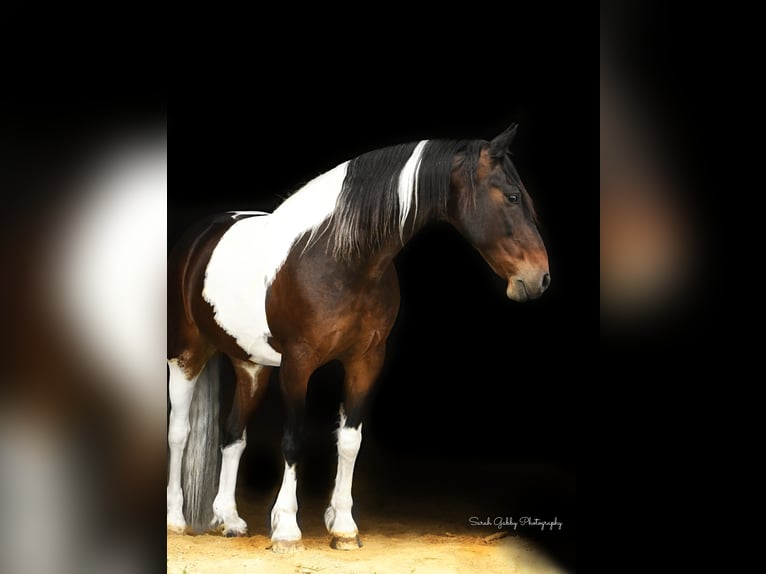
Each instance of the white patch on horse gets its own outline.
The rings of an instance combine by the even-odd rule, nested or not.
[[[213,252],[206,270],[203,296],[213,307],[217,323],[236,340],[238,345],[249,355],[252,361],[262,365],[277,366],[281,364],[281,356],[267,343],[271,333],[266,316],[266,294],[269,286],[286,259],[295,241],[306,232],[313,231],[325,221],[333,211],[345,177],[348,161],[317,177],[284,201],[273,214],[237,220],[221,238]]]
[[[335,484],[330,504],[325,513],[325,524],[328,530],[332,535],[344,538],[352,538],[357,535],[358,529],[351,512],[353,504],[351,491],[352,487],[354,465],[360,448],[362,437],[362,424],[358,429],[345,427],[346,417],[341,409],[341,418],[337,444],[338,456],[338,464]]]
[[[197,377],[188,380],[177,359],[173,359],[168,362],[170,372],[169,385],[169,392],[171,407],[168,428],[168,440],[170,451],[170,455],[167,492],[167,528],[173,531],[180,532],[184,531],[186,524],[183,514],[183,495],[181,485],[181,476],[183,456],[190,430],[189,413]]]
[[[247,524],[238,514],[235,499],[236,483],[239,463],[247,441],[246,430],[241,438],[221,449],[222,453],[222,462],[218,492],[213,503],[214,517],[210,526],[214,528],[221,523],[224,534],[244,535],[247,531]]]
[[[259,387],[257,377],[259,373],[263,367],[260,365],[252,363],[241,363],[242,368],[244,368],[248,373],[251,380],[250,391],[250,398],[253,398]]]
[[[285,462],[285,467],[283,481],[276,501],[271,514],[272,541],[293,541],[300,540],[302,535],[297,523],[297,512],[298,508],[296,492],[297,486],[296,467],[293,463],[292,467]]]
[[[415,205],[414,216],[417,217],[417,183],[419,170],[423,152],[428,140],[421,140],[417,145],[399,175],[398,190],[400,213],[400,234],[403,234],[404,225],[412,206],[413,201]]]

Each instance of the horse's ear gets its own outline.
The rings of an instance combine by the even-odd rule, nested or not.
[[[496,159],[505,155],[509,149],[512,142],[517,132],[518,124],[512,123],[507,129],[493,139],[491,141],[489,145],[489,153],[491,157]]]

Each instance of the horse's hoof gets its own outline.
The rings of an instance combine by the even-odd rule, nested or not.
[[[167,512],[166,520],[168,527],[168,532],[171,532],[175,534],[186,534],[186,521],[183,514],[179,511],[174,511],[172,510]]]
[[[287,554],[299,551],[304,549],[302,541],[300,540],[287,541],[283,540],[274,540],[271,547],[273,553],[280,554]]]
[[[216,519],[214,519],[210,526],[212,530],[218,532],[225,537],[245,537],[248,533],[247,525],[244,520],[240,519],[233,521],[227,524]]]
[[[187,530],[187,526],[185,521],[181,520],[181,521],[168,518],[167,521],[167,532],[171,533],[180,534],[186,534]]]
[[[330,544],[331,548],[338,550],[355,550],[363,546],[362,542],[359,536],[355,535],[350,537],[342,536],[333,536]]]

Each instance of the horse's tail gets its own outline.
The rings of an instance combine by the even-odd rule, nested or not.
[[[219,413],[219,398],[221,363],[222,354],[217,354],[209,360],[197,379],[189,413],[190,429],[183,461],[183,473],[184,513],[188,527],[194,532],[199,533],[208,531],[213,515],[212,504],[217,491],[221,463]]]

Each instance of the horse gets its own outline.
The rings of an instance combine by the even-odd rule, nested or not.
[[[540,297],[550,284],[548,258],[532,200],[510,158],[510,147],[518,127],[514,124],[491,140],[426,140],[372,150],[317,176],[284,200],[272,213],[235,211],[212,216],[188,230],[170,253],[168,270],[169,460],[167,495],[167,530],[181,533],[188,529],[186,518],[204,525],[210,514],[209,499],[213,500],[209,526],[227,536],[247,536],[248,526],[236,511],[235,490],[239,462],[247,441],[246,424],[264,395],[271,369],[278,367],[281,390],[286,406],[286,420],[281,446],[284,463],[283,480],[271,512],[271,549],[280,554],[302,548],[297,520],[296,471],[303,445],[302,434],[308,382],[313,372],[330,361],[339,360],[345,372],[337,438],[337,476],[324,519],[333,549],[352,550],[363,545],[352,512],[353,470],[362,439],[363,418],[367,397],[383,365],[387,341],[399,309],[400,293],[394,258],[413,235],[431,222],[448,221],[480,253],[494,272],[507,281],[506,297],[519,303]],[[233,405],[224,425],[218,454],[218,377],[214,359],[226,355],[237,374]],[[221,473],[201,470],[205,459],[218,456]]]

